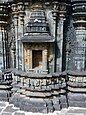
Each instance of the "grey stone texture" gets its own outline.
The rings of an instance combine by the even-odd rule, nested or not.
[[[67,109],[62,109],[61,111],[57,111],[53,112],[52,111],[52,107],[51,110],[48,112],[52,112],[52,113],[42,114],[41,111],[39,113],[35,112],[35,113],[30,112],[22,111],[18,108],[15,108],[13,104],[9,104],[8,102],[0,102],[0,110],[3,110],[1,111],[0,111],[0,115],[86,115],[86,108],[82,108],[78,107],[80,108],[76,107],[70,107]],[[49,105],[51,105],[49,101],[48,104]],[[35,106],[34,111],[36,108]],[[40,107],[41,109],[41,106]]]

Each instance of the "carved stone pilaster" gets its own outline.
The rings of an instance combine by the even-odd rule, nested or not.
[[[19,59],[18,46],[18,13],[17,4],[12,4],[11,8],[12,8],[13,21],[15,29],[15,36],[16,50],[16,67],[18,70],[19,66]]]
[[[56,68],[57,62],[57,50],[56,52],[57,46],[57,34],[58,28],[58,24],[59,10],[59,3],[56,1],[54,1],[53,4],[53,11],[52,11],[54,23],[54,29],[53,27],[54,31],[55,42],[54,49],[54,72],[58,71],[57,70],[57,66]]]
[[[58,24],[59,22],[58,27],[58,40],[56,41],[59,41],[58,46],[60,50],[60,56],[58,60],[57,61],[57,65],[58,67],[59,64],[59,68],[57,67],[58,69],[57,71],[62,71],[62,65],[63,61],[62,63],[63,51],[63,29],[65,17],[66,11],[66,3],[60,3],[59,6],[59,20]]]
[[[2,58],[2,60],[0,60],[0,64],[1,62],[0,66],[4,69],[5,69],[5,65],[4,61],[5,63],[4,58],[5,60],[4,55],[4,34],[3,36],[4,32],[4,28],[1,27],[0,30],[0,58]],[[0,69],[1,69],[1,68],[0,67]]]
[[[18,38],[19,40],[18,40],[18,57],[19,57],[19,67],[21,69],[21,65],[22,65],[22,68],[25,68],[23,67],[23,59],[22,58],[23,57],[23,48],[22,49],[23,45],[20,40],[22,36],[23,37],[24,34],[24,15],[25,15],[25,12],[24,12],[24,3],[21,2],[17,3],[17,9],[18,9]],[[21,60],[22,59],[22,60]]]
[[[66,3],[62,2],[61,3],[59,2],[54,2],[54,6],[53,15],[56,25],[55,23],[55,57],[54,61],[55,61],[54,65],[55,67],[54,71],[62,71],[62,55],[63,51],[62,53],[63,49],[63,28],[65,16],[66,10]],[[57,55],[57,49],[61,51],[58,51],[61,53]],[[59,49],[57,47],[58,45]]]
[[[28,57],[27,55],[28,60],[27,58],[29,69],[31,66],[29,65],[31,65],[30,54],[31,56],[30,52],[31,52],[29,48],[28,50]]]
[[[43,65],[42,65],[44,70],[47,70],[47,62],[48,58],[47,60],[48,52],[46,48],[44,51],[43,49]]]

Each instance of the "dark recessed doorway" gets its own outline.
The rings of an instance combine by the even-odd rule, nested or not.
[[[42,63],[42,50],[33,50],[32,53],[32,68],[40,67],[40,66]]]

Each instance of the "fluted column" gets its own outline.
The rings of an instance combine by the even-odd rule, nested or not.
[[[6,28],[8,24],[8,17],[9,17],[8,13],[8,9],[7,4],[4,4],[4,2],[0,4],[0,36],[2,43],[1,41],[0,47],[2,47],[0,54],[0,61],[3,61],[1,62],[0,63],[0,67],[4,69],[6,69],[8,67],[8,63],[9,63],[7,59],[8,56],[6,55],[8,52],[7,44],[8,45],[7,43],[6,45],[7,40],[6,42],[7,38],[7,28]],[[3,63],[2,64],[2,62],[3,62]]]
[[[3,52],[3,68],[6,69],[7,69],[6,65],[7,67],[6,62],[7,64],[6,55],[6,50],[7,52],[6,45],[6,31],[4,27],[3,26],[1,32],[2,30],[2,40]]]

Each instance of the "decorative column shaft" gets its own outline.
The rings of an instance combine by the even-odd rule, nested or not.
[[[4,61],[3,62],[3,65],[1,61],[0,63],[0,66],[1,68],[6,69],[8,66],[9,61],[8,58],[8,50],[7,46],[8,46],[7,42],[8,38],[7,32],[7,28],[6,28],[8,24],[8,20],[7,22],[9,16],[9,12],[8,9],[10,8],[8,8],[6,3],[2,2],[0,2],[0,30],[1,28],[0,32],[1,36],[0,34],[2,42],[0,45],[2,48],[2,50],[0,56],[0,60]],[[3,66],[4,67],[2,67],[2,66]]]
[[[43,51],[43,69],[46,70],[47,70],[47,54],[48,56],[47,52],[48,54],[47,49],[46,49],[44,50]]]
[[[63,46],[63,31],[64,19],[66,11],[66,3],[61,2],[63,3],[55,2],[54,3],[54,7],[53,16],[56,23],[55,26],[55,56],[54,63],[55,61],[54,66],[54,72],[61,71],[62,71],[62,60]]]
[[[57,66],[58,70],[56,70],[61,72],[62,70],[63,61],[62,63],[63,51],[63,29],[65,17],[66,9],[66,3],[61,3],[59,6],[59,11],[60,9],[59,14],[59,18],[58,31],[58,35],[57,33],[58,39],[57,38],[58,45],[60,52],[59,56],[57,60]],[[58,67],[59,65],[59,69]]]
[[[3,68],[6,69],[7,68],[6,65],[7,67],[6,62],[7,64],[6,60],[7,62],[6,57],[6,35],[5,31],[6,33],[4,26],[2,29],[2,39],[3,51]]]
[[[5,67],[6,69],[9,68],[9,58],[8,57],[9,53],[8,55],[9,50],[8,41],[8,33],[5,27],[4,30],[5,28],[4,33],[4,35],[5,39],[4,37],[5,41]]]
[[[19,59],[18,52],[18,16],[17,5],[16,4],[12,4],[12,9],[13,13],[12,11],[13,15],[13,20],[15,28],[15,36],[16,48],[16,68],[19,69],[19,61],[18,57]]]
[[[54,8],[53,12],[52,12],[53,14],[54,26],[55,24],[54,31],[55,36],[54,34],[55,39],[54,50],[54,72],[58,71],[57,70],[57,49],[58,51],[57,46],[58,46],[57,43],[57,37],[58,23],[59,11],[58,12],[59,4],[58,2],[53,2]]]
[[[2,46],[2,52],[1,50],[2,54],[2,68],[5,69],[5,61],[4,48],[4,29],[5,28],[1,27],[1,36],[2,44],[1,42]]]
[[[74,26],[76,30],[76,43],[77,45],[75,47],[75,51],[74,62],[77,70],[85,70],[86,68],[86,18],[85,20],[86,16],[86,2],[85,4],[86,1],[82,1],[82,2],[79,0],[78,2],[75,0],[73,0],[73,5],[72,6],[73,10],[73,14]]]
[[[30,60],[31,62],[30,57],[30,49],[28,49],[28,64],[30,69],[30,64],[31,66],[30,62],[31,64]]]
[[[25,70],[24,69],[24,60],[23,47],[23,43],[21,41],[21,37],[23,37],[24,33],[24,17],[25,13],[24,9],[24,5],[21,1],[20,3],[19,1],[18,6],[19,20],[18,34],[18,49],[19,55],[18,53],[19,61],[19,69]]]
[[[57,60],[57,65],[58,67],[59,64],[59,68],[57,67],[58,69],[57,71],[62,71],[62,65],[63,61],[62,63],[63,53],[63,30],[64,20],[64,16],[65,18],[64,14],[60,14],[59,19],[60,17],[58,27],[58,41],[57,39],[59,50],[60,48],[60,54],[58,55],[60,55],[58,59]]]

